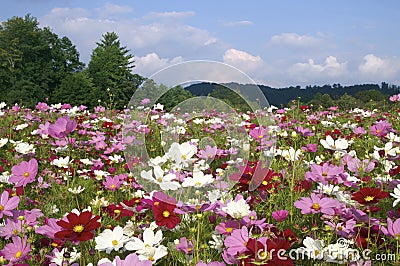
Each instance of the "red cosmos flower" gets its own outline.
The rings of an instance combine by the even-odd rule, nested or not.
[[[109,122],[105,121],[104,123],[103,121],[102,128],[104,128],[111,129],[114,123],[113,122]]]
[[[56,222],[59,226],[63,228],[63,230],[56,233],[54,235],[55,238],[59,238],[64,240],[77,241],[86,241],[92,239],[94,236],[94,230],[100,227],[102,225],[96,220],[100,220],[100,216],[93,216],[90,211],[84,211],[78,215],[72,212],[67,215],[66,217],[68,221],[62,220]]]
[[[355,200],[361,204],[366,205],[378,203],[380,199],[387,198],[391,195],[390,194],[378,188],[364,187],[359,190],[359,191],[352,194],[352,199]]]
[[[170,229],[173,229],[176,225],[180,223],[180,218],[174,211],[176,207],[176,205],[164,202],[156,201],[153,204],[152,209],[156,222],[157,226],[165,226]]]

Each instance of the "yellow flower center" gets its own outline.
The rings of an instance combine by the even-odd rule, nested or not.
[[[0,211],[3,211],[4,210],[4,206],[2,205],[0,205]]]
[[[262,185],[266,186],[268,183],[265,179],[262,183]]]
[[[338,226],[337,230],[340,231],[344,230],[343,229],[343,227],[342,226]]]
[[[327,172],[324,171],[322,174],[322,176],[326,177],[327,176]]]
[[[148,260],[153,261],[155,260],[154,257],[150,256],[148,259]]]
[[[378,129],[377,128],[376,133],[380,133],[382,131]]]
[[[166,210],[164,211],[163,211],[162,215],[164,216],[162,217],[168,218],[170,216],[170,212]]]
[[[263,137],[263,135],[258,135],[258,139],[262,139]]]
[[[158,206],[160,202],[154,202],[154,206]]]
[[[17,259],[21,257],[23,253],[21,252],[23,251],[19,251],[15,253],[15,258],[17,258]]]
[[[195,185],[197,186],[201,186],[201,182],[196,182]]]
[[[374,197],[372,196],[367,196],[363,199],[367,202],[369,202],[374,200]]]
[[[76,225],[73,227],[73,231],[77,233],[81,233],[84,229],[84,226],[82,225]]]
[[[315,202],[312,206],[312,210],[313,209],[317,211],[321,209],[321,208],[320,204],[316,203]]]
[[[24,174],[23,174],[25,178],[29,177],[29,172],[24,172]]]
[[[187,159],[187,156],[186,155],[182,155],[182,159],[185,160]]]
[[[160,177],[158,178],[157,179],[158,182],[162,182],[162,178]]]
[[[115,210],[114,211],[115,214],[120,214],[121,212],[121,210],[117,210],[119,209]]]
[[[268,251],[261,251],[258,255],[258,259],[265,261],[266,260],[268,261],[270,259],[270,255]]]
[[[229,227],[228,228],[227,227],[225,231],[228,233],[231,233],[233,230],[233,228]]]
[[[113,183],[110,187],[113,189],[116,187],[115,183],[114,185]]]
[[[113,240],[112,243],[113,246],[117,246],[119,242],[117,240]]]

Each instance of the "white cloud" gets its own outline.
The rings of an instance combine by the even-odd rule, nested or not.
[[[164,58],[160,58],[158,54],[154,53],[150,53],[142,57],[135,57],[135,67],[136,65],[135,71],[139,74],[143,76],[148,77],[161,70],[168,66],[182,62],[183,62],[183,58],[179,56],[172,59]]]
[[[253,72],[255,71],[263,65],[263,61],[261,57],[252,55],[244,51],[238,50],[233,48],[231,49],[226,50],[223,56],[223,62],[233,66],[236,67],[242,71],[247,72]]]
[[[195,12],[191,11],[178,12],[174,11],[169,11],[171,12],[150,12],[147,16],[146,14],[145,18],[156,19],[181,19],[193,16],[195,15]]]
[[[333,81],[339,81],[347,75],[347,62],[342,63],[338,62],[336,57],[332,56],[328,56],[323,64],[316,64],[313,59],[309,59],[307,63],[297,63],[290,67],[288,71],[289,75],[296,80],[302,82],[307,82],[324,81],[328,82]]]
[[[364,62],[359,65],[358,69],[361,75],[365,78],[369,80],[378,80],[380,79],[385,80],[389,80],[398,77],[400,74],[400,58],[382,58],[377,56],[373,54],[369,54],[363,57]]]
[[[251,21],[247,20],[241,20],[237,21],[222,21],[222,25],[226,26],[227,27],[245,26],[249,26],[255,24]]]
[[[100,8],[96,8],[96,10],[101,18],[106,18],[113,15],[127,14],[133,12],[133,8],[129,6],[124,6],[115,4],[107,3],[102,7]]]
[[[152,21],[147,18],[133,18],[127,19],[122,18],[114,19],[90,16],[84,9],[78,8],[55,8],[49,13],[38,19],[42,26],[50,26],[56,34],[63,36],[68,36],[77,47],[81,54],[81,59],[86,63],[89,61],[91,52],[96,46],[96,42],[100,41],[101,35],[108,31],[115,31],[119,36],[122,44],[127,46],[135,56],[156,53],[168,58],[198,54],[213,54],[220,44],[218,39],[206,30],[188,25],[179,20],[169,19],[164,20],[160,19]],[[165,13],[152,13],[162,17],[178,17],[182,18],[195,14],[192,12],[167,12]],[[120,6],[109,6],[109,11],[117,12],[121,12]]]
[[[296,47],[305,47],[314,46],[318,44],[322,41],[322,39],[307,35],[300,35],[296,33],[280,33],[282,34],[272,36],[270,41],[272,44],[289,46]]]

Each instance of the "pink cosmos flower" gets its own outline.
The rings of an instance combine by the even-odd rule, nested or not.
[[[6,245],[2,251],[3,255],[5,259],[10,261],[10,263],[18,262],[23,261],[31,250],[30,245],[27,241],[27,237],[25,235],[23,240],[19,237],[13,237],[12,240],[13,242]],[[14,265],[16,264],[11,264]]]
[[[120,188],[120,187],[123,183],[123,179],[122,181],[119,176],[113,176],[115,177],[107,176],[105,181],[103,183],[106,189],[113,191],[114,191]]]
[[[12,174],[10,178],[9,177],[9,182],[14,183],[16,187],[20,187],[21,186],[25,187],[28,183],[31,183],[35,181],[35,179],[38,169],[38,164],[37,160],[33,158],[28,162],[24,161],[17,165],[14,165],[11,170]]]
[[[289,211],[285,210],[277,210],[279,211],[275,211],[272,213],[272,217],[278,222],[281,222],[285,220],[287,217],[289,213]]]
[[[221,222],[218,226],[217,224],[216,228],[215,228],[217,232],[221,234],[226,235],[231,234],[234,229],[238,229],[240,224],[239,223],[238,221],[229,220],[225,222]]]
[[[77,125],[76,121],[67,116],[58,118],[55,124],[51,124],[48,129],[49,135],[54,138],[63,138],[65,137],[76,129]]]
[[[356,158],[352,158],[347,161],[347,164],[348,168],[351,172],[355,173],[355,176],[360,176],[360,174],[364,173],[368,173],[372,171],[375,167],[375,164],[371,161],[367,159],[364,159],[362,162],[360,159]]]
[[[301,213],[303,214],[320,213],[330,215],[334,215],[335,213],[335,207],[339,206],[340,204],[339,202],[331,198],[325,197],[321,197],[314,193],[312,193],[310,198],[306,197],[303,197],[294,203],[294,206],[299,209],[301,209]]]
[[[243,226],[241,229],[237,229],[233,230],[232,234],[229,236],[224,240],[224,244],[227,249],[223,252],[227,255],[232,257],[237,255],[239,252],[239,254],[245,252],[247,249],[246,245],[249,239],[249,233],[247,227]]]
[[[0,218],[4,217],[2,216],[4,215],[9,216],[13,216],[12,212],[11,211],[15,209],[18,205],[20,201],[20,198],[17,196],[15,196],[11,198],[9,198],[9,192],[5,190],[1,195],[0,198]]]
[[[383,227],[381,229],[382,233],[393,238],[400,239],[400,218],[395,220],[394,223],[391,218],[387,218],[387,228]]]
[[[50,108],[49,107],[47,104],[48,103],[38,102],[38,105],[37,103],[36,108],[37,110],[45,112],[46,111]]]
[[[321,166],[317,164],[312,164],[311,167],[311,172],[306,172],[305,177],[306,180],[317,182],[320,182],[325,185],[328,184],[328,181],[332,180],[336,177],[344,172],[344,167],[342,166],[337,167],[337,166],[329,164],[330,163],[325,163]]]
[[[176,249],[181,252],[184,252],[185,254],[189,254],[193,253],[193,243],[191,241],[187,241],[186,237],[181,237],[178,244],[176,244]]]
[[[54,234],[62,230],[62,227],[57,224],[58,219],[52,218],[45,218],[44,225],[41,226],[35,229],[35,233],[44,235],[52,239],[55,239]]]
[[[141,100],[141,104],[144,105],[149,104],[150,103],[150,99],[146,98],[145,98]]]
[[[116,256],[115,260],[115,264],[110,262],[99,264],[99,266],[134,266],[132,265],[139,266],[150,266],[152,265],[152,261],[148,260],[139,260],[139,258],[135,253],[131,253],[123,260],[118,256]]]
[[[25,233],[26,229],[26,225],[24,221],[18,220],[14,221],[10,219],[6,219],[6,223],[5,226],[1,227],[0,228],[0,236],[5,237],[3,238],[8,239],[14,236],[17,236],[22,233],[23,234]]]
[[[198,157],[202,159],[213,159],[217,153],[217,147],[215,146],[211,147],[210,145],[206,145],[206,149],[204,150],[200,150]]]

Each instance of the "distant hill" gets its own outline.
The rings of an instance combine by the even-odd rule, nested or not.
[[[292,100],[296,100],[300,97],[302,102],[307,102],[313,99],[317,93],[330,95],[332,99],[336,99],[345,94],[354,96],[359,92],[363,91],[376,90],[387,96],[399,93],[400,91],[400,86],[391,85],[384,82],[380,84],[359,84],[348,86],[343,86],[339,84],[316,86],[306,86],[304,89],[299,86],[282,88],[274,88],[263,85],[257,85],[261,90],[267,99],[270,105],[280,106],[285,105]],[[212,93],[212,92],[222,84],[209,83],[203,82],[204,83],[193,84],[189,86],[185,87],[185,89],[191,92],[195,96],[206,96]],[[256,85],[246,84],[228,83],[228,86],[236,88],[242,91],[250,90]]]

